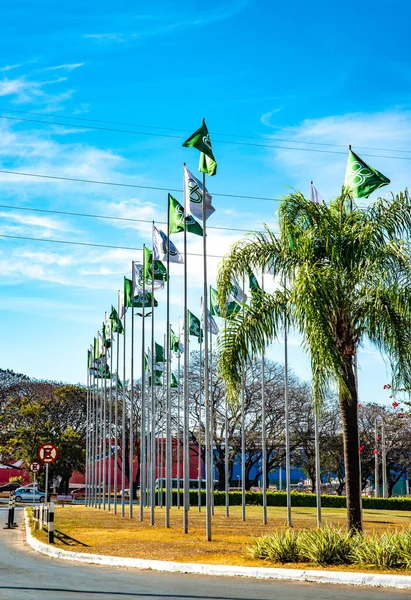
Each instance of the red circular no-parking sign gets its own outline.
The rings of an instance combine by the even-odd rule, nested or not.
[[[39,472],[41,467],[40,463],[36,462],[32,462],[30,465],[30,471],[35,472],[33,473]]]
[[[58,449],[54,444],[50,443],[46,443],[41,446],[38,450],[38,457],[42,462],[46,464],[53,463],[58,457]]]

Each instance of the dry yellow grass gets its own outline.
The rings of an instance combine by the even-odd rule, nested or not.
[[[129,519],[126,509],[126,517],[83,506],[55,507],[55,543],[57,547],[89,553],[150,559],[252,566],[272,566],[272,564],[253,559],[247,555],[247,547],[254,538],[286,527],[286,509],[281,507],[268,507],[268,525],[262,525],[262,507],[247,507],[247,519],[244,523],[241,519],[241,507],[231,507],[230,518],[226,519],[224,507],[216,507],[212,523],[213,531],[213,542],[205,542],[205,511],[199,513],[196,507],[191,508],[189,515],[189,532],[186,536],[182,530],[183,511],[173,507],[171,514],[171,529],[164,528],[165,516],[164,508],[155,508],[155,526],[149,526],[149,511],[146,509],[143,524],[138,519],[140,510],[135,506],[133,519]],[[389,528],[399,529],[410,526],[411,512],[364,510],[364,528],[381,532]],[[292,510],[294,529],[299,529],[316,526],[316,515],[315,508],[296,508]],[[339,526],[345,526],[345,509],[323,509],[323,522]],[[35,536],[46,542],[46,532],[35,531]]]

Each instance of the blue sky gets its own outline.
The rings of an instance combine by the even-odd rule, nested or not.
[[[181,148],[181,143],[206,117],[219,167],[218,175],[208,183],[217,211],[208,222],[210,226],[255,229],[266,223],[275,228],[276,202],[222,197],[217,193],[278,198],[294,187],[308,193],[311,178],[326,199],[337,194],[345,174],[346,147],[350,142],[360,155],[392,179],[392,192],[409,185],[411,117],[410,98],[411,77],[408,23],[411,10],[405,1],[346,3],[340,8],[329,2],[274,3],[268,0],[169,1],[137,2],[85,1],[56,2],[17,0],[2,8],[0,51],[0,169],[167,188],[181,188],[183,160],[194,172],[197,167],[197,152]],[[0,273],[3,343],[0,351],[1,365],[33,376],[77,382],[85,380],[85,353],[110,305],[114,304],[124,275],[130,275],[131,260],[140,260],[141,253],[124,250],[91,248],[18,240],[0,239]],[[166,193],[161,191],[19,177],[0,173],[1,205],[159,220],[165,219]],[[0,207],[2,234],[138,247],[150,241],[150,225],[21,211]],[[388,401],[381,387],[389,378],[383,361],[367,346],[360,353],[360,394],[363,401]],[[209,245],[211,253],[222,255],[239,236],[240,232],[210,229]],[[198,313],[201,284],[200,258],[190,258],[190,309]],[[311,376],[307,359],[301,352],[297,336],[290,336],[290,367],[303,378]],[[175,324],[182,313],[181,268],[172,269],[172,319]],[[279,343],[270,350],[273,357],[280,360],[284,350]],[[191,252],[200,252],[201,238],[190,241]],[[138,125],[94,123],[79,119],[93,119]],[[161,342],[163,326],[158,318],[156,330],[157,340]],[[215,276],[218,260],[210,259],[211,279]],[[107,130],[84,129],[90,124]],[[35,121],[55,121],[55,126]],[[175,235],[177,248],[183,244]]]

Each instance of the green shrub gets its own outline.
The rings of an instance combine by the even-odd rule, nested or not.
[[[298,536],[292,529],[288,529],[284,532],[274,533],[254,541],[256,542],[248,550],[252,557],[262,559],[269,560],[273,562],[287,563],[300,561],[300,557],[298,543]]]
[[[348,564],[352,563],[353,558],[352,553],[353,539],[346,531],[329,526],[325,526],[322,528],[302,531],[298,537],[298,545],[301,557],[307,561],[324,566],[329,565]]]
[[[384,510],[411,511],[411,497],[403,497],[401,498],[363,498],[363,508],[367,509]],[[316,495],[310,493],[292,492],[291,497],[291,503],[293,507],[316,507]],[[325,495],[321,495],[321,504],[323,508],[346,508],[346,496]],[[287,507],[287,496],[285,492],[267,492],[267,506]],[[250,506],[262,506],[263,502],[263,496],[261,492],[245,492],[246,504]],[[242,496],[241,491],[229,492],[229,500],[230,506],[240,506],[242,502]],[[225,492],[219,491],[214,491],[214,500],[215,506],[225,506]],[[190,505],[197,505],[198,501],[198,490],[190,490]],[[177,490],[172,490],[173,505],[177,505]],[[205,490],[201,490],[202,505],[205,505]],[[183,493],[181,490],[180,495],[180,502],[183,503]]]
[[[385,532],[380,536],[376,534],[360,536],[355,536],[355,544],[353,549],[354,561],[359,564],[364,565],[390,569],[393,568],[399,568],[405,566],[399,548],[399,540],[403,537],[402,533],[394,532]]]

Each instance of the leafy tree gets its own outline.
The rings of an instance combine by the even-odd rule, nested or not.
[[[83,473],[85,461],[86,394],[86,390],[80,386],[68,385],[59,385],[53,382],[28,382],[24,379],[24,390],[15,388],[12,394],[5,399],[2,404],[0,439],[0,454],[2,460],[21,459],[27,464],[37,460],[37,450],[43,443],[52,442],[59,448],[59,456],[56,462],[49,465],[49,482],[56,478],[60,478],[59,491],[67,493],[70,478],[74,469]],[[44,485],[44,471],[38,475],[39,485]]]
[[[218,285],[221,308],[223,312],[231,287],[231,278],[247,275],[249,269],[270,271],[278,284],[273,293],[253,292],[251,304],[228,321],[220,343],[221,356],[220,369],[226,382],[230,401],[236,401],[240,390],[242,369],[287,327],[293,328],[302,336],[304,348],[310,353],[313,379],[313,399],[321,404],[329,384],[337,385],[343,435],[348,528],[352,531],[361,529],[360,475],[358,445],[357,393],[355,367],[356,348],[366,339],[389,358],[395,388],[401,386],[410,389],[411,320],[410,249],[408,240],[411,229],[411,201],[406,191],[390,199],[378,199],[365,208],[360,208],[343,187],[341,195],[327,205],[310,202],[299,192],[291,193],[281,204],[279,210],[279,236],[268,230],[235,244],[220,266]]]

